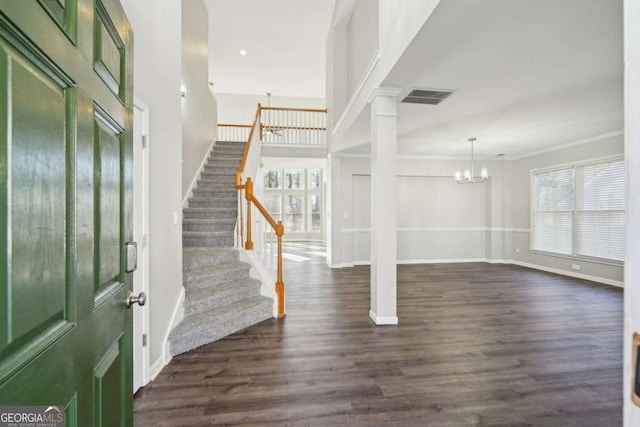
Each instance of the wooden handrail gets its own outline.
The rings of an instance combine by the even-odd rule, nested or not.
[[[217,126],[231,127],[248,128],[252,127],[252,125],[242,124],[232,124],[222,123],[218,123]]]
[[[253,183],[251,178],[247,178],[246,183],[236,186],[240,191],[244,189],[247,203],[247,210],[246,221],[247,227],[245,247],[246,250],[252,250],[253,246],[251,224],[251,208],[252,203],[274,230],[277,237],[278,243],[277,269],[276,292],[278,298],[277,311],[277,318],[284,318],[286,315],[285,310],[284,285],[282,273],[282,238],[284,234],[284,227],[281,221],[276,222],[260,202],[255,196],[253,190]]]
[[[260,114],[261,110],[261,105],[262,104],[258,103],[257,108],[248,138],[247,144],[246,144],[241,163],[237,171],[236,176],[236,187],[239,185],[238,180],[238,172],[242,177],[246,163],[251,143],[256,126],[259,121]]]
[[[311,130],[326,131],[326,127],[302,127],[290,126],[268,125],[262,125],[263,128],[269,130],[291,129],[296,130]]]
[[[284,111],[294,111],[307,112],[311,112],[326,113],[328,109],[316,109],[300,108],[278,107],[262,107],[262,110]]]

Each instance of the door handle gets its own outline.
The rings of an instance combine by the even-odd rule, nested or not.
[[[141,293],[137,296],[136,297],[130,289],[127,294],[127,298],[126,302],[127,308],[131,308],[132,305],[136,303],[140,305],[140,306],[144,306],[146,302],[146,294],[143,292],[139,292]]]

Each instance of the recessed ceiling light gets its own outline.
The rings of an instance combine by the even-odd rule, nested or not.
[[[242,49],[241,49],[239,53],[241,54],[239,55],[245,56],[247,54],[246,50]]]

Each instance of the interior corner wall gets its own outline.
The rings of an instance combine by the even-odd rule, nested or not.
[[[602,263],[590,262],[580,259],[547,255],[530,251],[530,204],[531,200],[530,173],[532,169],[548,167],[624,153],[624,139],[622,135],[609,137],[593,142],[550,152],[513,161],[513,166],[509,180],[512,186],[510,193],[512,198],[511,205],[513,229],[513,243],[512,252],[506,255],[515,262],[572,273],[577,273],[571,266],[575,264],[580,265],[580,274],[622,283],[623,279],[624,268],[621,266]]]
[[[193,180],[198,173],[202,162],[216,136],[217,124],[217,106],[209,90],[208,67],[208,14],[202,0],[182,0],[182,84],[185,90],[185,95],[182,100],[182,197],[186,196]]]
[[[256,112],[258,102],[263,106],[267,106],[269,101],[266,94],[245,94],[215,93],[218,106],[218,123],[235,124],[251,124]],[[322,109],[326,107],[326,103],[324,98],[303,97],[289,97],[272,95],[270,101],[271,107],[310,108],[315,108]]]
[[[350,98],[354,95],[358,87],[365,76],[367,69],[378,50],[379,25],[378,18],[378,3],[370,0],[356,0],[351,17],[348,24],[346,37],[347,45],[347,97]]]
[[[173,222],[174,215],[179,218],[182,205],[181,188],[182,174],[181,167],[182,147],[180,83],[181,85],[181,3],[171,0],[120,0],[134,30],[134,94],[149,107],[149,192],[150,196],[149,253],[149,309],[150,333],[149,338],[150,360],[152,365],[164,365],[164,341],[171,325],[171,314],[174,310],[182,289],[182,237],[180,221]]]

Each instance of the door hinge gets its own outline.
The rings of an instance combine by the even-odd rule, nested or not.
[[[147,137],[146,135],[142,135],[142,148],[146,148],[147,146]]]
[[[142,335],[142,346],[145,347],[147,346],[147,335],[146,333]]]
[[[144,249],[147,245],[147,235],[145,234],[143,234],[142,239],[142,246]]]

